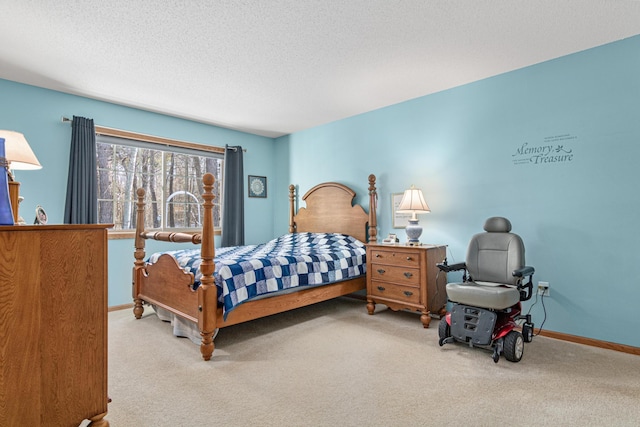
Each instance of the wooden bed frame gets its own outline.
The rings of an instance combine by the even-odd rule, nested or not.
[[[366,280],[364,276],[318,287],[302,288],[298,291],[245,302],[234,309],[224,321],[221,307],[217,307],[217,291],[213,275],[215,267],[214,261],[213,192],[214,176],[208,173],[203,176],[204,221],[201,234],[144,231],[145,189],[137,189],[137,216],[133,276],[134,316],[140,320],[144,310],[143,303],[153,304],[177,315],[197,323],[202,338],[200,348],[203,360],[210,360],[214,349],[213,336],[216,329],[279,313],[345,295],[366,288]],[[289,185],[289,199],[290,207],[289,232],[331,232],[348,234],[364,242],[375,243],[377,239],[377,228],[376,209],[377,193],[375,185],[376,177],[372,173],[369,177],[369,211],[368,216],[360,205],[351,205],[356,193],[342,184],[332,182],[319,184],[308,191],[302,199],[306,201],[306,208],[301,208],[295,215],[295,186]],[[175,242],[189,242],[201,245],[201,284],[196,291],[192,291],[194,276],[180,268],[174,258],[169,255],[161,255],[155,264],[149,266],[145,262],[145,239]]]

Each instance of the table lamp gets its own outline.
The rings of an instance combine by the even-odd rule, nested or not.
[[[408,220],[409,222],[405,229],[408,240],[407,244],[417,246],[421,244],[419,238],[422,233],[422,228],[418,223],[417,214],[422,213],[429,213],[430,209],[425,200],[421,190],[412,185],[410,189],[406,190],[398,207],[397,212],[402,213],[411,213],[412,217]]]
[[[18,132],[6,130],[0,130],[0,139],[4,139],[4,156],[5,160],[4,165],[0,165],[5,167],[7,171],[6,175],[8,182],[10,201],[14,224],[18,220],[19,191],[20,183],[14,180],[10,170],[30,170],[41,169],[42,167],[29,145],[23,134]]]

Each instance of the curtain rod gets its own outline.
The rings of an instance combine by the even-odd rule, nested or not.
[[[100,128],[105,130],[109,130],[117,132],[117,133],[132,134],[133,132],[119,130],[119,129],[110,128],[98,125],[95,125],[96,128]],[[62,116],[60,121],[64,123],[68,122],[70,123],[74,121],[68,117]],[[192,143],[175,140],[170,140],[177,143],[192,144]],[[156,137],[152,137],[155,139],[159,139],[166,140],[166,138]],[[233,147],[228,147],[234,151],[237,151],[237,148]],[[147,137],[150,135],[137,134],[143,137]],[[224,150],[224,147],[219,147],[220,150]],[[247,149],[243,149],[243,152],[247,152]],[[152,142],[158,142],[156,141],[149,141]],[[96,133],[101,133],[97,131]],[[217,146],[213,148],[218,148]]]

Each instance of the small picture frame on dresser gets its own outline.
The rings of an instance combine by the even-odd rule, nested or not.
[[[47,215],[43,207],[39,205],[37,205],[35,213],[36,213],[34,221],[34,224],[39,225],[46,225],[48,221]]]

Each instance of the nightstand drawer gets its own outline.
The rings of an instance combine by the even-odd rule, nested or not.
[[[416,268],[410,268],[392,265],[374,264],[370,264],[371,271],[367,272],[371,275],[372,280],[393,282],[409,286],[418,287],[420,286],[420,269]]]
[[[399,251],[387,250],[379,250],[373,249],[371,252],[371,260],[367,260],[368,262],[373,263],[392,264],[398,266],[419,267],[420,252],[416,251],[398,250]]]
[[[420,300],[420,292],[419,288],[389,284],[382,282],[372,282],[371,294],[377,297],[406,302],[408,303],[419,304]]]

